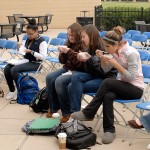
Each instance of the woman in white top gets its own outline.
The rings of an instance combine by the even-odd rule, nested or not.
[[[71,116],[77,119],[86,121],[93,120],[96,113],[101,105],[102,103],[103,105],[103,121],[104,135],[102,138],[102,142],[105,144],[111,143],[115,138],[116,134],[115,133],[114,120],[113,105],[113,101],[116,99],[124,99],[128,100],[141,98],[141,97],[143,93],[144,84],[141,63],[140,56],[136,49],[132,48],[134,47],[129,46],[128,42],[122,40],[123,28],[119,26],[115,28],[111,31],[110,31],[104,36],[103,41],[105,49],[112,57],[103,55],[103,53],[99,50],[97,50],[97,54],[101,59],[101,65],[105,73],[105,71],[107,71],[113,67],[117,69],[118,70],[118,74],[117,79],[108,78],[104,80],[103,81],[100,86],[95,97],[93,99],[87,106],[86,108],[81,111],[73,113]]]
[[[6,98],[8,100],[12,100],[17,98],[17,94],[15,91],[15,86],[13,81],[15,81],[16,87],[17,85],[17,81],[19,76],[21,72],[32,71],[36,71],[38,68],[42,60],[44,60],[47,54],[47,44],[43,37],[40,36],[38,32],[38,27],[36,23],[35,19],[31,19],[28,24],[26,30],[28,37],[24,44],[20,46],[19,51],[24,53],[24,58],[29,60],[29,62],[18,65],[15,65],[7,64],[4,69],[4,73],[9,89],[8,95],[7,93]]]

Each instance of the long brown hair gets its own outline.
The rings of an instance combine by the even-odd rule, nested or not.
[[[81,33],[82,27],[79,23],[74,23],[72,24],[67,28],[70,29],[75,38],[75,43],[71,43],[68,39],[67,42],[64,44],[67,46],[70,48],[71,48],[75,50],[80,50],[81,48],[80,31]]]
[[[100,36],[99,33],[98,29],[93,25],[92,24],[84,26],[82,31],[81,32],[83,31],[86,32],[86,33],[89,37],[90,41],[89,45],[89,49],[88,53],[91,55],[95,55],[95,51],[98,49],[103,50],[104,48],[103,49],[103,44]],[[82,43],[82,47],[84,47],[84,43]]]

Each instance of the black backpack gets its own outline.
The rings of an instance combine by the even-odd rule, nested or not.
[[[67,134],[66,145],[67,148],[72,149],[78,150],[83,149],[91,149],[88,147],[90,147],[96,144],[97,143],[96,141],[97,137],[95,133],[92,132],[92,128],[88,127],[87,127],[81,122],[77,120],[72,120],[72,121],[60,124],[57,129],[55,135],[56,138],[58,138],[57,135],[62,132],[65,132]]]
[[[47,112],[49,107],[48,101],[47,98],[47,92],[46,87],[45,87],[41,89],[35,96],[31,102],[29,106],[30,107],[32,108],[34,112],[38,113],[39,112]]]

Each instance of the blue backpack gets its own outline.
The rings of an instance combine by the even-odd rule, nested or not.
[[[39,89],[37,80],[31,76],[30,77],[27,73],[26,75],[20,75],[18,79],[17,85],[18,87],[17,86],[18,90],[17,99],[17,103],[22,104],[30,104],[30,103],[38,92],[39,92]]]

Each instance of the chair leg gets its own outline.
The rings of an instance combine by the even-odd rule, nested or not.
[[[130,141],[129,142],[129,146],[131,146],[134,138],[135,136],[135,134],[137,130],[135,128],[135,130],[132,136]]]
[[[99,117],[98,117],[96,122],[93,128],[93,131],[95,131],[97,126],[98,126],[98,124],[101,118],[103,111],[101,111]]]

